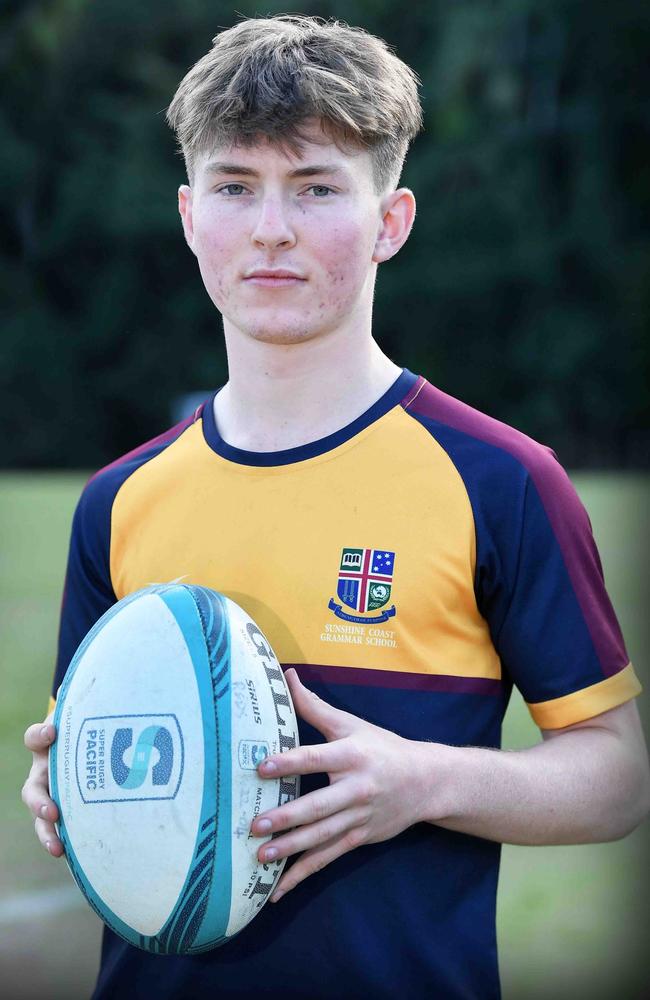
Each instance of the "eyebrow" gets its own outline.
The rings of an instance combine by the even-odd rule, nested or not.
[[[208,164],[205,168],[207,172],[215,174],[233,175],[259,177],[259,173],[253,168],[241,165],[224,162],[215,161]],[[293,178],[308,177],[316,175],[333,175],[345,173],[342,169],[333,165],[320,165],[316,164],[298,168],[289,172],[288,177]]]

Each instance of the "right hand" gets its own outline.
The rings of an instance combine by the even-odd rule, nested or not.
[[[60,816],[56,805],[49,795],[48,754],[49,747],[56,740],[56,729],[52,723],[53,713],[43,722],[32,725],[26,730],[24,740],[25,746],[32,751],[33,761],[28,777],[24,784],[21,795],[23,801],[35,818],[35,831],[40,842],[53,857],[60,857],[64,854],[62,844],[56,834],[54,823]]]

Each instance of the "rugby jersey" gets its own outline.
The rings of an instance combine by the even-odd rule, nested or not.
[[[541,729],[561,728],[613,708],[640,693],[605,586],[587,514],[553,452],[513,429],[465,405],[406,370],[369,410],[340,431],[304,446],[271,453],[251,453],[226,444],[215,425],[213,395],[192,417],[98,472],[86,485],[74,516],[53,695],[79,642],[101,614],[119,599],[151,583],[180,580],[222,591],[246,610],[268,636],[283,666],[295,666],[303,682],[331,704],[410,739],[497,748],[513,683],[518,687]],[[500,844],[418,823],[391,840],[357,848],[304,882],[274,906],[267,906],[239,936],[215,951],[194,957],[152,956],[131,947],[106,929],[96,999],[111,996],[189,998],[205,992],[224,997],[380,997],[499,998],[495,918]],[[322,742],[322,735],[300,721],[301,744]],[[325,775],[302,778],[303,795],[326,782]]]

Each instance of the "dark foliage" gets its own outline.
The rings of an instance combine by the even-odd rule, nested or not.
[[[426,130],[416,141],[402,181],[414,190],[420,207],[411,240],[394,260],[380,269],[376,301],[376,336],[393,359],[425,374],[442,389],[552,445],[567,465],[647,467],[650,288],[650,8],[644,0],[592,1],[587,8],[577,0],[439,0],[407,10],[393,0],[301,5],[301,12],[339,17],[383,36],[422,77]],[[204,292],[195,262],[184,243],[176,209],[176,188],[185,176],[163,113],[183,73],[207,48],[214,33],[239,19],[233,7],[199,0],[25,1],[6,5],[0,19],[0,57],[5,79],[0,123],[3,243],[0,282],[9,308],[2,317],[2,465],[18,467],[96,467],[162,430],[170,421],[171,400],[186,392],[212,388],[226,377],[220,318]],[[237,6],[243,16],[281,12],[284,5]]]

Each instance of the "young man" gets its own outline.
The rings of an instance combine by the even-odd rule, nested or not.
[[[304,774],[302,798],[255,819],[252,835],[278,834],[259,851],[262,858],[296,856],[264,910],[240,936],[220,949],[192,958],[150,956],[106,932],[96,997],[201,997],[499,997],[494,908],[501,843],[554,844],[612,840],[626,835],[646,816],[650,794],[647,755],[633,699],[640,691],[608,599],[586,514],[552,452],[464,405],[387,359],[372,338],[372,299],[377,268],[407,241],[416,211],[413,193],[397,186],[406,150],[422,123],[415,76],[382,42],[358,29],[295,16],[245,21],[217,36],[213,49],[185,77],[168,112],[184,151],[189,181],[178,193],[184,234],[224,326],[230,381],[190,419],[102,470],[85,488],[74,519],[54,693],[79,641],[108,606],[149,582],[181,578],[228,593],[260,623],[283,662],[301,723],[301,748],[262,764],[264,775]],[[24,793],[40,840],[55,857],[61,854],[46,777],[46,750],[54,735],[52,725],[30,727],[25,737],[35,759]],[[501,723],[514,682],[520,688],[544,737],[538,746],[519,752],[499,752]]]

